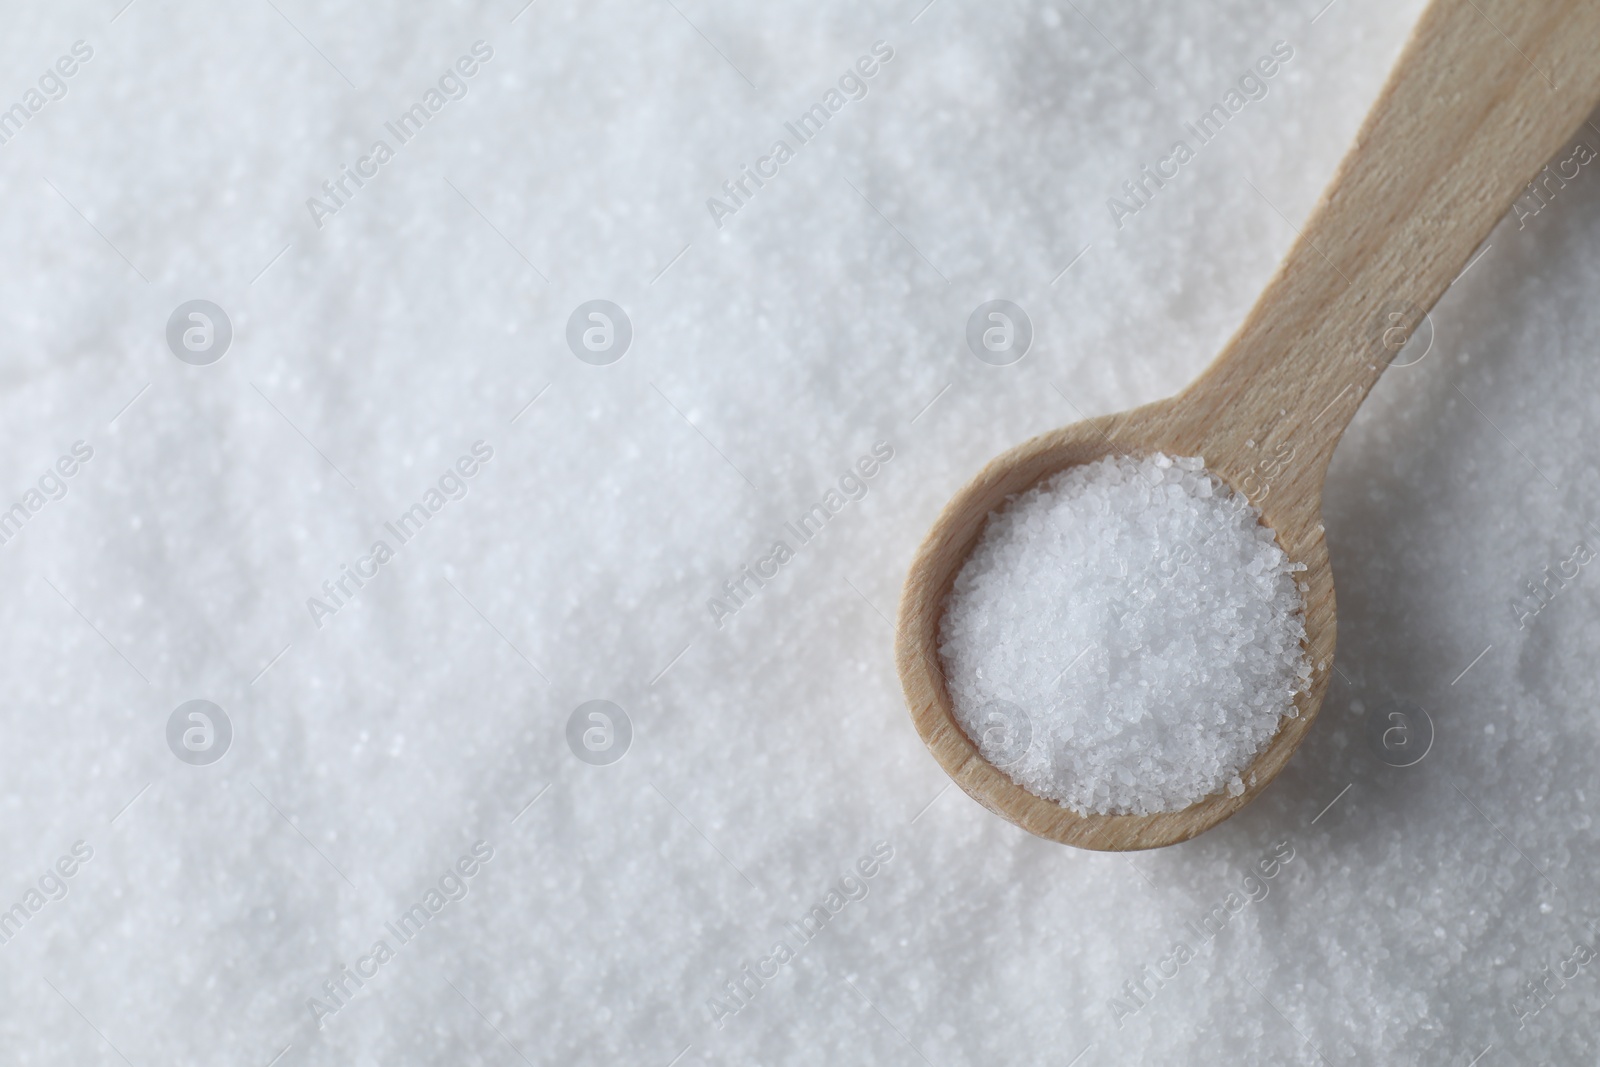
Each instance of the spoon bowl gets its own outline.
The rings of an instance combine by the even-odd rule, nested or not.
[[[1327,687],[1335,641],[1335,609],[1332,572],[1318,513],[1292,485],[1267,480],[1260,463],[1290,479],[1292,458],[1280,462],[1281,452],[1259,458],[1238,481],[1222,473],[1242,467],[1217,463],[1200,419],[1186,418],[1182,397],[1156,402],[1128,412],[1089,419],[1038,436],[997,457],[951,499],[915,555],[902,594],[896,655],[907,703],[918,732],[947,774],[983,806],[1041,837],[1082,848],[1117,851],[1150,848],[1185,840],[1224,820],[1250,802],[1276,776],[1299,745],[1319,709]],[[1263,518],[1292,562],[1304,564],[1306,649],[1313,667],[1310,687],[1295,697],[1297,715],[1283,719],[1278,731],[1241,775],[1246,787],[1241,795],[1215,794],[1182,811],[1151,814],[1083,814],[1028,792],[982,756],[955,717],[938,649],[943,606],[957,575],[977,543],[987,517],[1013,497],[1058,472],[1114,454],[1141,456],[1160,451],[1173,456],[1204,456],[1209,469],[1248,501],[1252,496],[1239,481],[1256,489]]]
[[[1184,841],[1238,812],[1265,789],[1303,741],[1327,691],[1336,637],[1334,582],[1320,516],[1323,479],[1339,438],[1377,378],[1523,188],[1594,108],[1600,91],[1600,5],[1590,0],[1435,0],[1426,8],[1348,154],[1261,297],[1212,365],[1180,395],[1122,413],[1093,418],[1037,436],[994,459],[948,503],[914,557],[902,596],[895,656],[907,703],[919,734],[950,777],[984,807],[1041,837],[1082,848],[1117,851],[1152,848]],[[1207,796],[1179,812],[1087,816],[1027,791],[984,758],[955,718],[937,644],[945,602],[988,517],[1008,500],[1058,471],[1115,453],[1145,455],[1201,456],[1207,469],[1255,507],[1291,561],[1303,564],[1305,649],[1313,670],[1309,686],[1243,774],[1243,794]],[[1257,187],[1256,194],[1288,221]]]

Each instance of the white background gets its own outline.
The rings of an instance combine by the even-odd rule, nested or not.
[[[1519,988],[1593,940],[1600,579],[1587,570],[1521,630],[1509,604],[1581,539],[1600,548],[1600,470],[1595,461],[1600,195],[1589,168],[1523,229],[1511,218],[1435,311],[1432,350],[1382,379],[1333,462],[1325,511],[1339,594],[1339,673],[1307,745],[1255,806],[1192,843],[1131,857],[1089,854],[1028,837],[948,786],[901,707],[888,623],[911,552],[945,500],[986,458],[1038,431],[1170,394],[1200,372],[1243,316],[1335,168],[1421,7],[1415,0],[1145,2],[711,5],[701,0],[380,5],[103,0],[6,7],[0,33],[0,104],[10,106],[80,38],[95,54],[0,153],[0,506],[9,507],[78,439],[95,456],[0,552],[0,909],[19,902],[76,840],[94,857],[0,949],[0,1056],[9,1064],[656,1064],[981,1064],[1594,1062],[1597,966],[1564,983],[1535,1016]],[[1295,57],[1148,207],[1116,229],[1105,203],[1280,39]],[[706,601],[881,439],[895,458],[750,604],[716,628]],[[704,203],[880,39],[895,58],[720,230]],[[495,50],[482,72],[320,230],[305,205],[479,39]],[[480,838],[495,855],[453,902],[320,1029],[307,1003]],[[495,457],[348,605],[316,627],[305,605],[480,438]],[[869,889],[719,1029],[706,1003],[881,840],[894,852]],[[1113,1001],[1281,841],[1295,859],[1146,1005],[1118,1026]],[[1399,698],[1430,709],[1438,738],[1418,767],[1385,767],[1364,742],[1365,715]],[[1020,303],[1037,333],[1025,360],[995,369],[965,350],[966,316],[993,297]],[[632,749],[608,768],[580,763],[564,740],[568,715],[589,699],[615,700],[632,718]],[[166,747],[167,716],[196,697],[225,707],[236,736],[220,763],[189,767]],[[225,308],[235,337],[220,363],[190,367],[166,349],[167,316],[194,297]],[[580,363],[563,342],[568,314],[596,297],[624,307],[635,338],[613,366]]]

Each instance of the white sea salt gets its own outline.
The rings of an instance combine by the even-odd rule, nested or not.
[[[1303,601],[1295,576],[1305,565],[1291,562],[1255,510],[1196,459],[1155,454],[1144,458],[1111,457],[1063,471],[1013,499],[991,516],[974,551],[954,583],[942,623],[940,647],[957,719],[987,758],[1025,788],[1083,813],[1147,813],[1179,810],[1213,793],[1242,794],[1242,772],[1295,708],[1293,698],[1308,685],[1311,670],[1304,649]]]
[[[1,152],[5,346],[0,355],[0,489],[11,503],[79,436],[96,457],[0,551],[0,673],[5,679],[0,908],[12,908],[81,836],[95,856],[0,949],[0,1046],[13,1064],[136,1063],[233,1062],[281,1067],[518,1062],[682,1067],[1030,1063],[1593,1064],[1600,1052],[1595,963],[1562,980],[1600,883],[1600,581],[1588,572],[1523,629],[1509,604],[1600,517],[1600,181],[1590,165],[1526,226],[1510,213],[1430,317],[1438,332],[1426,359],[1385,372],[1334,455],[1323,504],[1338,593],[1338,665],[1317,728],[1257,805],[1192,842],[1125,860],[1062,848],[1015,829],[948,784],[907,718],[883,619],[946,491],[1011,442],[1076,415],[1121,410],[1164,396],[1201,372],[1256,300],[1295,229],[1325,188],[1425,3],[1326,2],[1082,3],[1062,5],[913,3],[631,4],[240,4],[196,21],[185,4],[11,4],[7,107],[81,36],[96,54]],[[483,435],[497,450],[484,474],[321,631],[303,599],[425,487],[431,460]],[[1297,58],[1148,209],[1115,230],[1104,201],[1281,34]],[[480,35],[497,50],[486,70],[320,231],[304,201]],[[720,631],[704,603],[881,433],[898,457]],[[880,35],[897,58],[721,230],[703,204]],[[481,833],[497,852],[480,876],[319,1030],[305,1004]],[[179,763],[161,733],[170,711],[189,697],[213,698],[235,717],[234,749],[211,767]],[[180,364],[160,339],[175,304],[201,296],[234,316],[234,348],[209,368]],[[1036,347],[1009,368],[974,360],[960,332],[977,303],[1005,296],[1032,316]],[[611,698],[634,716],[633,749],[610,767],[579,762],[561,731],[577,704]],[[633,318],[634,348],[607,368],[580,362],[561,334],[574,307],[610,298]],[[1429,709],[1439,736],[1420,765],[1386,766],[1367,744],[1366,722],[1402,696]],[[896,854],[805,948],[787,931],[883,838]],[[1228,899],[1266,892],[1208,941],[1186,933]],[[732,979],[756,997],[718,1030],[704,1007]],[[1296,855],[1271,881],[1258,875],[1283,840]],[[763,980],[777,938],[801,954]],[[1169,981],[1175,939],[1196,952]]]

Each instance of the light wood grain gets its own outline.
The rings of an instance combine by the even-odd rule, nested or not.
[[[1426,9],[1353,145],[1290,251],[1240,329],[1201,377],[1176,397],[1122,413],[1091,419],[1034,438],[995,459],[950,501],[917,552],[903,590],[896,661],[913,722],[940,765],[977,802],[1040,837],[1093,850],[1133,850],[1176,844],[1210,828],[1250,803],[1282,769],[1310,728],[1326,692],[1336,644],[1334,584],[1320,516],[1324,476],[1338,439],[1394,353],[1384,343],[1385,329],[1409,326],[1437,300],[1524,187],[1600,100],[1600,3],[1595,0],[1436,0]],[[954,719],[936,644],[945,598],[989,515],[1009,498],[1059,470],[1113,453],[1157,452],[1204,457],[1207,466],[1256,505],[1291,559],[1306,564],[1306,647],[1314,668],[1312,687],[1244,775],[1247,787],[1241,796],[1213,795],[1180,812],[1142,816],[1084,816],[1025,791],[984,759]]]

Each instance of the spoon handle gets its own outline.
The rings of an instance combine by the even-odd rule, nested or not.
[[[1265,460],[1274,480],[1299,482],[1296,495],[1315,501],[1334,448],[1354,413],[1407,335],[1461,271],[1469,256],[1600,99],[1600,4],[1592,0],[1434,0],[1425,11],[1346,157],[1277,272],[1242,325],[1208,370],[1188,388],[1181,406],[1206,420],[1207,454],[1241,469],[1218,472],[1252,498]],[[1591,123],[1575,148],[1549,167],[1557,184],[1594,156],[1600,133]]]

